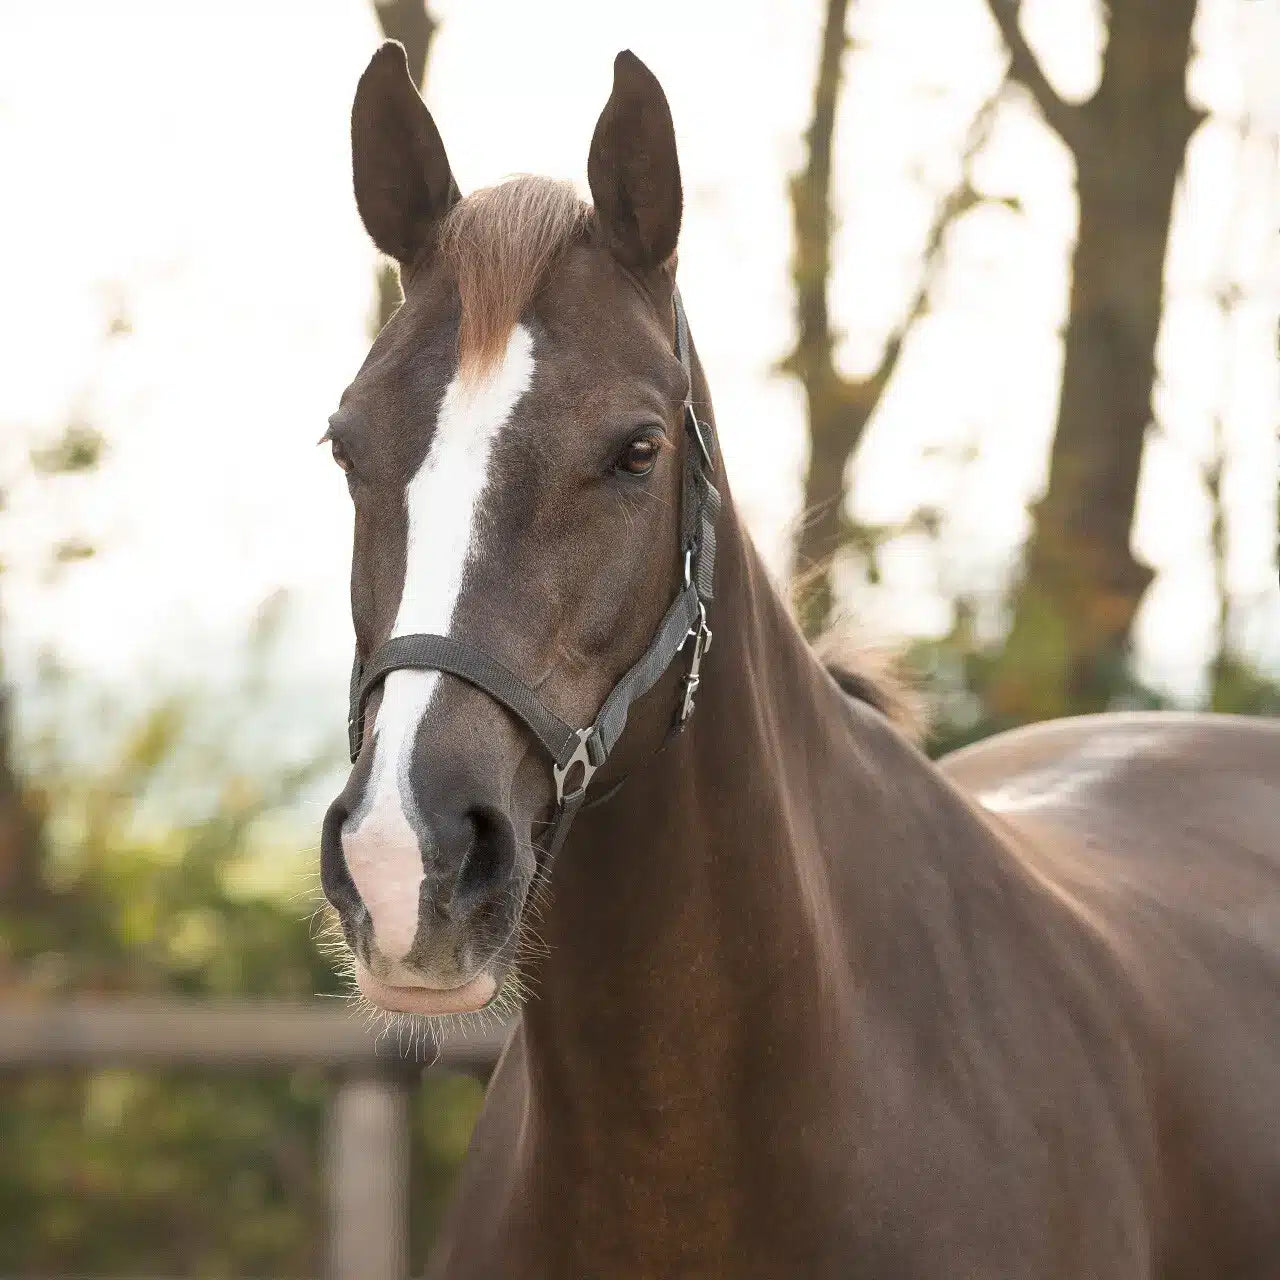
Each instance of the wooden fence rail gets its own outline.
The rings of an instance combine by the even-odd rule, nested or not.
[[[340,1003],[267,1001],[205,1002],[137,999],[93,1000],[52,1004],[0,1002],[0,1071],[133,1067],[138,1068],[277,1069],[309,1064],[332,1070],[339,1081],[329,1106],[325,1147],[330,1210],[328,1258],[330,1280],[403,1280],[407,1274],[409,1094],[414,1077],[423,1070],[459,1070],[487,1076],[508,1033],[505,1028],[445,1043],[427,1062],[415,1062],[395,1033],[379,1036]]]

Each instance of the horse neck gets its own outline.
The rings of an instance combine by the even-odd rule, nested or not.
[[[535,993],[522,1015],[534,1089],[563,1135],[575,1115],[600,1133],[625,1131],[627,1117],[654,1116],[675,1099],[724,1095],[727,1081],[772,1060],[785,1071],[831,1020],[822,1006],[839,1002],[845,931],[829,884],[828,852],[845,852],[825,823],[846,824],[849,815],[829,803],[833,774],[843,768],[830,744],[849,741],[850,708],[801,637],[726,499],[720,525],[717,591],[710,619],[715,635],[695,713],[686,732],[658,756],[646,755],[615,797],[582,815],[557,864],[537,928],[547,952],[530,973]],[[612,1108],[607,1126],[591,1107]],[[700,1124],[716,1121],[703,1107]],[[660,686],[653,699],[673,696]]]

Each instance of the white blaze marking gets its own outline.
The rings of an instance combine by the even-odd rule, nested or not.
[[[404,587],[392,634],[449,634],[467,566],[477,550],[482,498],[487,487],[492,446],[530,382],[534,366],[531,334],[521,325],[514,328],[501,364],[486,378],[464,383],[456,377],[446,390],[429,452],[406,488],[407,539]],[[374,729],[374,756],[364,802],[343,827],[342,844],[350,874],[372,919],[376,949],[389,961],[403,960],[411,948],[417,928],[419,889],[424,875],[408,773],[416,732],[440,679],[437,672],[398,670],[387,675]]]

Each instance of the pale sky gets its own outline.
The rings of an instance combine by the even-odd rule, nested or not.
[[[27,448],[79,413],[106,433],[110,455],[92,477],[15,485],[0,523],[7,639],[22,672],[45,646],[95,684],[157,691],[174,682],[229,688],[250,618],[277,587],[293,595],[283,655],[258,712],[280,732],[341,734],[351,631],[346,593],[351,519],[344,484],[316,438],[366,349],[375,259],[349,194],[348,116],[354,83],[379,39],[368,0],[123,0],[51,4],[0,0],[0,477],[8,484]],[[524,170],[584,181],[587,146],[620,47],[632,47],[661,78],[673,107],[687,192],[680,281],[714,395],[734,492],[774,570],[783,571],[799,499],[804,430],[797,386],[772,371],[793,337],[786,177],[799,163],[820,25],[818,0],[656,0],[642,7],[554,0],[432,0],[442,23],[430,60],[427,95],[464,191]],[[1231,579],[1247,648],[1280,666],[1280,611],[1274,567],[1278,462],[1276,331],[1280,294],[1280,0],[1202,0],[1192,91],[1218,118],[1194,140],[1179,202],[1161,347],[1160,430],[1147,449],[1136,548],[1159,572],[1137,629],[1143,672],[1186,697],[1194,692],[1212,638],[1207,508],[1198,476],[1219,413],[1230,449]],[[904,543],[886,558],[886,584],[851,601],[877,637],[945,630],[945,592],[998,584],[1026,527],[1025,505],[1042,483],[1055,404],[1074,210],[1069,159],[1024,101],[1012,96],[977,171],[982,184],[1023,208],[981,207],[956,228],[932,315],[917,331],[857,466],[858,514],[891,520],[932,499],[949,511],[940,553]],[[998,77],[1003,56],[981,0],[860,0],[836,147],[840,234],[832,300],[849,370],[869,367],[910,286],[932,198],[950,181],[969,114]],[[1087,95],[1098,75],[1099,25],[1089,0],[1028,0],[1025,26],[1064,95]],[[47,581],[32,552],[69,533],[95,542],[100,556]],[[1224,324],[1212,295],[1234,282],[1243,298]],[[978,455],[963,471],[935,453],[970,442]],[[102,335],[120,304],[133,332],[109,341]]]

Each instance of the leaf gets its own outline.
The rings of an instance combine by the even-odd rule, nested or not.
[[[30,454],[31,463],[38,472],[49,475],[79,473],[91,470],[99,464],[105,448],[105,439],[97,429],[84,422],[72,421],[58,440],[42,448],[34,448]]]

